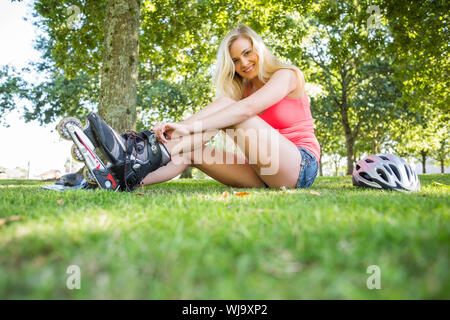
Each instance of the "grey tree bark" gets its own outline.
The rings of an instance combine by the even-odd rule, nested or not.
[[[138,74],[139,58],[139,36],[140,0],[108,0],[107,4],[104,31],[103,62],[100,75],[101,77],[101,85],[98,110],[100,115],[109,124],[120,133],[129,129],[135,129]]]
[[[346,89],[343,85],[342,94],[342,100],[340,106],[341,122],[343,126],[346,141],[347,161],[347,175],[351,175],[353,173],[354,155],[355,133],[356,129],[352,131],[348,117],[347,93]],[[345,78],[343,78],[343,83],[345,83]]]
[[[427,152],[425,151],[421,151],[421,159],[423,171],[423,172],[421,173],[426,174],[426,164]]]

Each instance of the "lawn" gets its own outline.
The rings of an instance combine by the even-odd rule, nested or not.
[[[319,177],[310,190],[231,189],[211,180],[179,180],[144,188],[133,193],[115,193],[98,190],[57,192],[39,189],[43,182],[0,180],[0,299],[435,299],[450,299],[450,204],[449,195],[450,175],[421,175],[422,191],[413,194],[359,189],[352,186],[350,177]],[[81,290],[66,288],[67,270],[70,265],[79,266],[81,273]],[[381,272],[381,289],[368,289],[366,283],[369,275],[367,267],[377,265]],[[4,220],[15,215],[15,221]]]

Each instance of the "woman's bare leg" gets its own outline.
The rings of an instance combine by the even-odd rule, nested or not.
[[[244,163],[237,162],[238,157],[231,165],[216,155],[219,150],[204,146],[204,136],[200,139],[186,139],[181,145],[179,140],[169,140],[165,145],[172,157],[181,161],[174,162],[151,173],[144,179],[144,184],[151,184],[166,181],[171,179],[183,171],[187,166],[191,165],[199,169],[218,181],[230,186],[243,187],[262,187],[264,180],[270,187],[278,187],[285,186],[290,188],[296,186],[301,162],[301,156],[296,146],[259,117],[255,116],[230,128],[235,130],[230,134],[236,139],[236,143],[246,157],[241,157]],[[196,160],[193,150],[201,150],[203,155],[200,162]],[[219,103],[224,107],[235,101],[229,99],[224,99]],[[226,158],[227,152],[221,155]]]
[[[167,165],[156,170],[150,173],[144,178],[143,183],[145,185],[155,184],[167,181],[177,176],[189,166],[197,168],[214,179],[226,185],[236,187],[255,187],[260,188],[265,186],[262,181],[244,156],[239,155],[204,145],[215,135],[213,131],[210,135],[203,135],[201,146],[193,150],[178,154],[178,150],[183,149],[178,146],[178,142],[170,140],[164,144],[171,155],[172,159]]]
[[[260,188],[264,187],[264,183],[256,173],[245,157],[207,146],[201,147],[201,161],[195,161],[194,151],[189,154],[179,155],[175,156],[177,161],[170,161],[167,165],[156,170],[148,174],[143,181],[145,185],[155,184],[167,181],[177,176],[185,169],[189,166],[197,168],[212,178],[228,186],[247,188],[255,187]]]
[[[258,176],[270,187],[278,188],[284,186],[288,188],[295,188],[299,176],[301,165],[301,155],[297,147],[290,141],[258,116],[254,116],[234,126],[232,131],[227,131],[227,135],[232,135],[235,140],[237,145],[246,157]]]
[[[204,162],[194,165],[198,168],[212,177],[219,181],[240,181],[237,184],[248,186],[261,186],[263,181],[271,187],[279,187],[284,186],[290,188],[296,187],[297,182],[301,166],[301,155],[296,146],[290,141],[258,116],[254,116],[246,120],[227,129],[227,134],[232,137],[236,144],[242,152],[247,162],[243,165],[235,164],[228,164],[223,161],[216,162],[211,165]],[[225,102],[235,103],[232,99],[224,98]],[[243,178],[236,177],[241,174]],[[203,156],[203,160],[208,159]],[[253,168],[253,173],[249,170]],[[204,148],[205,151],[211,150]]]
[[[154,171],[149,173],[143,180],[143,184],[146,185],[154,184],[164,182],[172,179],[183,172],[192,163],[191,158],[191,153],[188,149],[195,149],[200,148],[209,141],[212,137],[209,139],[204,139],[197,142],[196,138],[197,145],[190,144],[185,138],[185,144],[180,146],[180,140],[170,140],[166,143],[163,144],[171,155],[171,161],[165,166],[161,167]],[[192,135],[191,140],[194,141],[194,137]],[[197,134],[201,139],[202,135]],[[187,152],[182,153],[183,149]]]
[[[187,167],[191,165],[190,160],[186,160],[191,158],[189,150],[194,150],[206,144],[211,139],[205,139],[205,136],[199,133],[194,136],[189,137],[189,139],[185,139],[184,143],[175,143],[169,141],[169,143],[165,145],[171,155],[172,159],[167,165],[156,170],[148,174],[143,181],[144,185],[154,184],[167,181],[182,173]],[[206,117],[213,113],[218,111],[235,102],[234,100],[224,97],[217,99],[213,102],[187,119],[182,122],[185,123],[193,123]],[[183,149],[188,156],[187,158],[177,153],[182,153]],[[211,138],[218,132],[211,132]]]
[[[148,174],[143,181],[144,185],[154,184],[164,182],[172,179],[183,172],[190,164],[189,161],[183,161],[182,156],[178,156],[175,154],[180,152],[180,150],[175,150],[171,143],[165,146],[171,154],[172,160],[167,165],[156,170]],[[192,123],[224,108],[235,102],[231,99],[226,98],[219,98],[198,112],[182,122],[184,123]],[[185,150],[189,149],[193,150],[201,146],[200,144],[194,145],[189,147],[187,144],[183,145],[178,144],[178,148],[182,150],[185,149]],[[200,143],[203,145],[210,140],[204,141]],[[191,141],[198,141],[191,136]],[[197,134],[197,136],[202,136]]]
[[[192,166],[200,170],[216,180],[228,186],[244,188],[263,188],[264,184],[260,177],[256,173],[252,166],[248,162],[247,158],[244,156],[205,146],[203,149],[202,163],[193,163]]]

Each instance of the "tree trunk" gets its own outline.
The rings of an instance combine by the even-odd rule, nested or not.
[[[354,153],[354,147],[355,139],[354,134],[351,129],[349,120],[348,119],[348,112],[347,93],[347,89],[343,84],[342,91],[342,99],[341,103],[339,107],[340,108],[341,120],[343,127],[346,141],[347,157],[347,175],[351,175],[353,173]],[[345,73],[343,73],[342,78],[342,83],[345,83]]]
[[[337,157],[331,159],[334,166],[335,176],[338,176],[339,172],[339,166],[341,159],[342,158],[338,155],[334,155]]]
[[[441,168],[441,173],[444,174],[445,172],[444,160],[442,159],[440,160]]]
[[[372,142],[372,154],[377,154],[378,152],[378,145],[376,139],[376,138],[375,136]]]
[[[181,174],[180,178],[188,178],[192,179],[193,178],[192,173],[192,167],[190,166],[186,168]]]
[[[322,161],[319,161],[319,175],[322,176],[323,176],[323,168]]]
[[[101,71],[101,84],[98,110],[101,117],[115,129],[121,133],[126,130],[135,128],[137,88],[139,59],[139,34],[140,0],[107,0],[106,17],[104,25],[104,34],[103,61]]]
[[[426,174],[426,158],[427,152],[425,151],[421,151],[422,161],[423,170],[423,174]]]
[[[353,171],[354,159],[354,139],[353,137],[349,138],[346,137],[347,151],[347,175],[352,175]]]

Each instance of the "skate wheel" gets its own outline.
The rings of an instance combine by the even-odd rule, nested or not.
[[[62,138],[67,140],[71,140],[71,137],[69,132],[67,128],[67,124],[69,124],[69,123],[77,126],[81,129],[82,129],[82,125],[81,121],[77,119],[72,117],[68,117],[61,120],[57,126],[58,133],[59,133]]]
[[[93,175],[87,167],[85,166],[83,169],[83,175],[86,180],[89,184],[97,184],[97,183]]]
[[[74,143],[71,148],[71,154],[73,159],[78,161],[83,162],[84,160],[84,158],[81,152]]]

